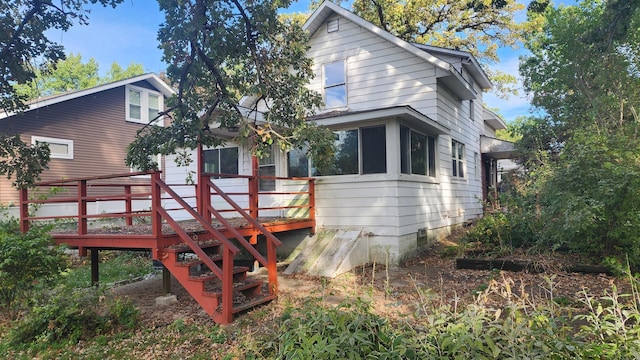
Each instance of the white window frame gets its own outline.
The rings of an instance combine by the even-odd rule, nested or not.
[[[469,113],[470,119],[473,123],[475,120],[475,104],[474,100],[469,100]]]
[[[236,149],[237,154],[236,163],[237,171],[234,173],[222,172],[222,169],[219,170],[220,173],[232,175],[236,175],[240,174],[242,170],[241,167],[242,156],[240,146],[223,146],[221,147],[217,147],[204,149],[204,151],[211,151],[217,151],[218,164],[221,165],[222,163],[222,159],[221,155],[222,150],[231,149]],[[203,172],[205,167],[205,164],[202,165]],[[205,161],[204,156],[204,152],[203,153],[203,161]],[[215,179],[220,179],[219,177]],[[220,178],[223,179],[225,178]]]
[[[346,59],[342,59],[324,63],[322,66],[322,70],[323,74],[322,79],[322,87],[324,104],[326,109],[330,109],[343,108],[348,106],[348,85],[347,81],[348,77],[347,72],[347,63]],[[344,80],[343,82],[328,84],[326,83],[327,77],[327,73],[326,66],[337,63],[342,63],[343,67]],[[330,89],[339,87],[344,85],[344,103],[334,106],[329,106],[327,103],[327,89]]]
[[[159,102],[159,112],[164,111],[164,96],[159,92],[144,88],[136,86],[130,85],[125,85],[125,99],[126,121],[131,122],[144,124],[148,124],[153,119],[149,119],[149,95],[153,95],[158,96]],[[141,93],[140,104],[141,109],[140,111],[141,119],[132,118],[130,112],[130,101],[129,92],[130,90],[137,91]],[[162,120],[157,121],[153,123],[156,125],[163,126]]]
[[[452,177],[459,179],[465,179],[467,174],[466,161],[465,156],[466,158],[466,148],[465,144],[456,140],[452,139],[451,144],[452,166]],[[460,159],[459,152],[459,145],[462,145],[463,153]],[[462,175],[460,175],[460,169],[462,169]]]
[[[408,130],[408,137],[406,140],[409,147],[406,151],[406,159],[401,158],[403,154],[402,148],[399,154],[400,156],[400,174],[428,177],[432,179],[437,179],[439,172],[438,161],[439,163],[438,154],[438,136],[432,133],[419,131],[407,125],[401,124],[400,127],[400,132],[399,145],[402,146],[403,139],[402,138],[402,127]],[[412,133],[414,133],[425,137],[427,146],[425,150],[426,168],[425,167],[426,173],[422,174],[414,171],[412,154],[410,149],[411,143]],[[408,169],[405,169],[405,172],[402,171],[402,162],[406,160]],[[429,143],[430,139],[433,139],[433,149],[430,148]],[[433,175],[430,174],[431,167],[433,167]],[[430,162],[432,158],[434,162]]]
[[[269,156],[258,159],[258,174],[262,175],[263,169],[273,168],[273,176],[277,176],[276,157],[277,152],[275,147],[272,145],[269,151]],[[277,186],[277,182],[276,180],[266,179],[263,181],[259,178],[259,192],[265,192],[276,191]],[[270,163],[266,161],[271,160]]]
[[[31,136],[31,144],[36,145],[39,143],[57,144],[62,145],[66,145],[69,151],[65,154],[51,152],[50,156],[51,158],[66,159],[73,159],[74,155],[73,140],[56,138],[37,136]]]

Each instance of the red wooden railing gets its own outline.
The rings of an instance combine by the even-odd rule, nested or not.
[[[141,172],[71,179],[48,181],[37,184],[36,191],[23,188],[20,192],[20,221],[22,231],[27,231],[31,221],[68,219],[76,223],[78,228],[77,234],[81,236],[88,234],[88,220],[96,219],[123,218],[126,225],[132,225],[135,218],[145,217],[151,218],[151,222],[160,232],[161,220],[154,216],[153,208],[162,207],[162,200],[172,200],[161,192],[154,194],[152,182],[154,172]],[[199,182],[202,185],[166,184],[171,188],[192,187],[191,195],[187,194],[181,195],[182,199],[196,198],[196,211],[209,220],[222,218],[222,216],[214,216],[211,210],[212,198],[219,198],[228,203],[232,198],[244,198],[245,207],[239,206],[237,200],[234,207],[223,209],[216,209],[218,213],[236,212],[227,217],[241,217],[241,210],[249,213],[250,217],[246,217],[248,222],[253,223],[250,219],[257,219],[262,212],[269,210],[301,209],[309,212],[303,218],[315,222],[314,178],[259,177],[240,175],[213,174],[203,174]],[[48,204],[76,204],[77,210],[75,214],[36,215],[29,212],[30,206]],[[290,181],[302,183],[299,187],[307,190],[258,192],[258,183],[260,179],[274,180],[283,182]],[[220,178],[232,178],[247,179],[247,191],[235,192],[225,192],[212,181],[211,177]],[[88,212],[88,204],[115,201],[124,202],[123,211],[95,213]],[[260,206],[260,197],[267,195],[296,196],[287,203],[284,199],[282,206]],[[59,194],[52,197],[41,197],[32,195],[46,193],[38,189],[60,188],[73,194]],[[141,209],[135,210],[133,205],[134,201],[150,201],[149,209]],[[164,207],[168,211],[181,209]],[[294,204],[300,201],[304,204]],[[146,174],[146,178],[139,177]]]

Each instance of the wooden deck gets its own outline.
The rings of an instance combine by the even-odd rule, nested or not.
[[[83,257],[91,249],[92,281],[98,278],[98,251],[104,249],[150,250],[154,259],[163,263],[165,280],[170,272],[217,323],[230,323],[234,314],[274,299],[277,295],[277,270],[276,247],[282,243],[274,234],[301,229],[315,230],[314,193],[314,179],[247,176],[216,174],[199,174],[197,185],[167,184],[162,180],[160,172],[124,174],[78,179],[68,179],[43,183],[31,190],[23,189],[20,193],[20,227],[25,233],[34,222],[54,222],[55,228],[51,233],[56,243],[79,249]],[[268,270],[268,284],[247,274],[249,267],[240,266],[234,259],[241,252]],[[246,191],[225,192],[211,178],[236,177],[246,184]],[[287,191],[258,192],[260,178],[281,183],[276,187]],[[257,247],[258,242],[263,242],[263,246]],[[245,299],[241,303],[234,299]],[[266,205],[260,203],[264,198]]]
[[[162,233],[160,237],[153,236],[152,224],[145,224],[114,226],[107,226],[99,228],[89,228],[86,234],[79,234],[75,231],[65,230],[55,230],[51,232],[56,244],[65,244],[70,247],[84,250],[92,248],[101,249],[117,249],[144,250],[175,245],[183,242],[178,235],[166,222],[162,227]],[[310,219],[280,218],[259,218],[258,222],[273,235],[294,230],[307,229],[313,230],[316,222]],[[240,218],[233,218],[228,220],[241,236],[250,238],[250,243],[255,244],[261,232],[256,227]],[[179,221],[180,226],[193,237],[205,239],[207,231],[197,221]],[[231,229],[225,228],[223,224],[213,219],[211,225],[228,238],[233,238],[234,234]]]

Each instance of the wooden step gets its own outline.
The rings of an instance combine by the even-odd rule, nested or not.
[[[181,267],[190,267],[204,264],[204,261],[197,259],[193,259],[195,260],[183,261],[177,261],[176,260],[175,265]],[[217,261],[221,261],[223,258],[222,254],[213,254],[208,257],[213,261],[215,262]]]
[[[248,301],[242,303],[236,306],[234,304],[232,312],[234,314],[253,308],[257,306],[274,300],[278,296],[275,294],[270,294],[272,295],[257,296],[248,300]]]
[[[211,272],[207,271],[202,274],[198,275],[190,275],[189,278],[190,281],[202,281],[219,280],[217,276]],[[246,275],[246,273],[249,269],[248,267],[242,266],[234,266],[233,271],[234,279],[237,274],[242,274]]]
[[[176,253],[193,252],[190,246],[184,243],[179,244],[166,247],[159,249],[159,251],[170,253]],[[196,242],[200,248],[204,249],[214,247],[220,247],[221,243],[216,240],[206,240],[208,241]]]
[[[242,292],[248,290],[252,290],[262,287],[263,281],[258,279],[249,280],[238,283],[234,283],[233,288],[233,292]],[[214,297],[218,298],[222,296],[222,290],[221,286],[216,286],[212,289],[203,291],[203,295],[209,297]]]

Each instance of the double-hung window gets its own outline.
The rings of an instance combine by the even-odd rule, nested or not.
[[[436,138],[413,130],[404,126],[400,126],[400,143],[401,149],[400,153],[401,161],[401,173],[408,174],[424,175],[432,177],[436,177]]]
[[[227,174],[236,175],[238,174],[238,147],[231,147],[225,148],[204,150],[203,154],[204,170],[205,173]]]
[[[146,124],[155,119],[162,110],[163,112],[163,97],[160,93],[147,89],[130,85],[126,87],[126,120],[128,121]],[[158,120],[153,124],[162,125],[162,123]]]
[[[259,159],[258,167],[259,183],[259,191],[275,191],[276,185],[275,179],[271,178],[261,178],[262,176],[271,177],[275,177],[275,163],[274,150],[272,146],[267,156]]]
[[[73,140],[46,137],[36,136],[32,136],[31,141],[33,145],[47,144],[49,148],[51,158],[68,159],[74,159]]]
[[[332,62],[323,65],[323,80],[324,100],[326,108],[335,108],[347,106],[346,68],[344,59],[339,61]]]
[[[453,139],[451,144],[452,154],[452,174],[454,177],[463,178],[465,177],[465,171],[464,167],[465,159],[465,145]]]

